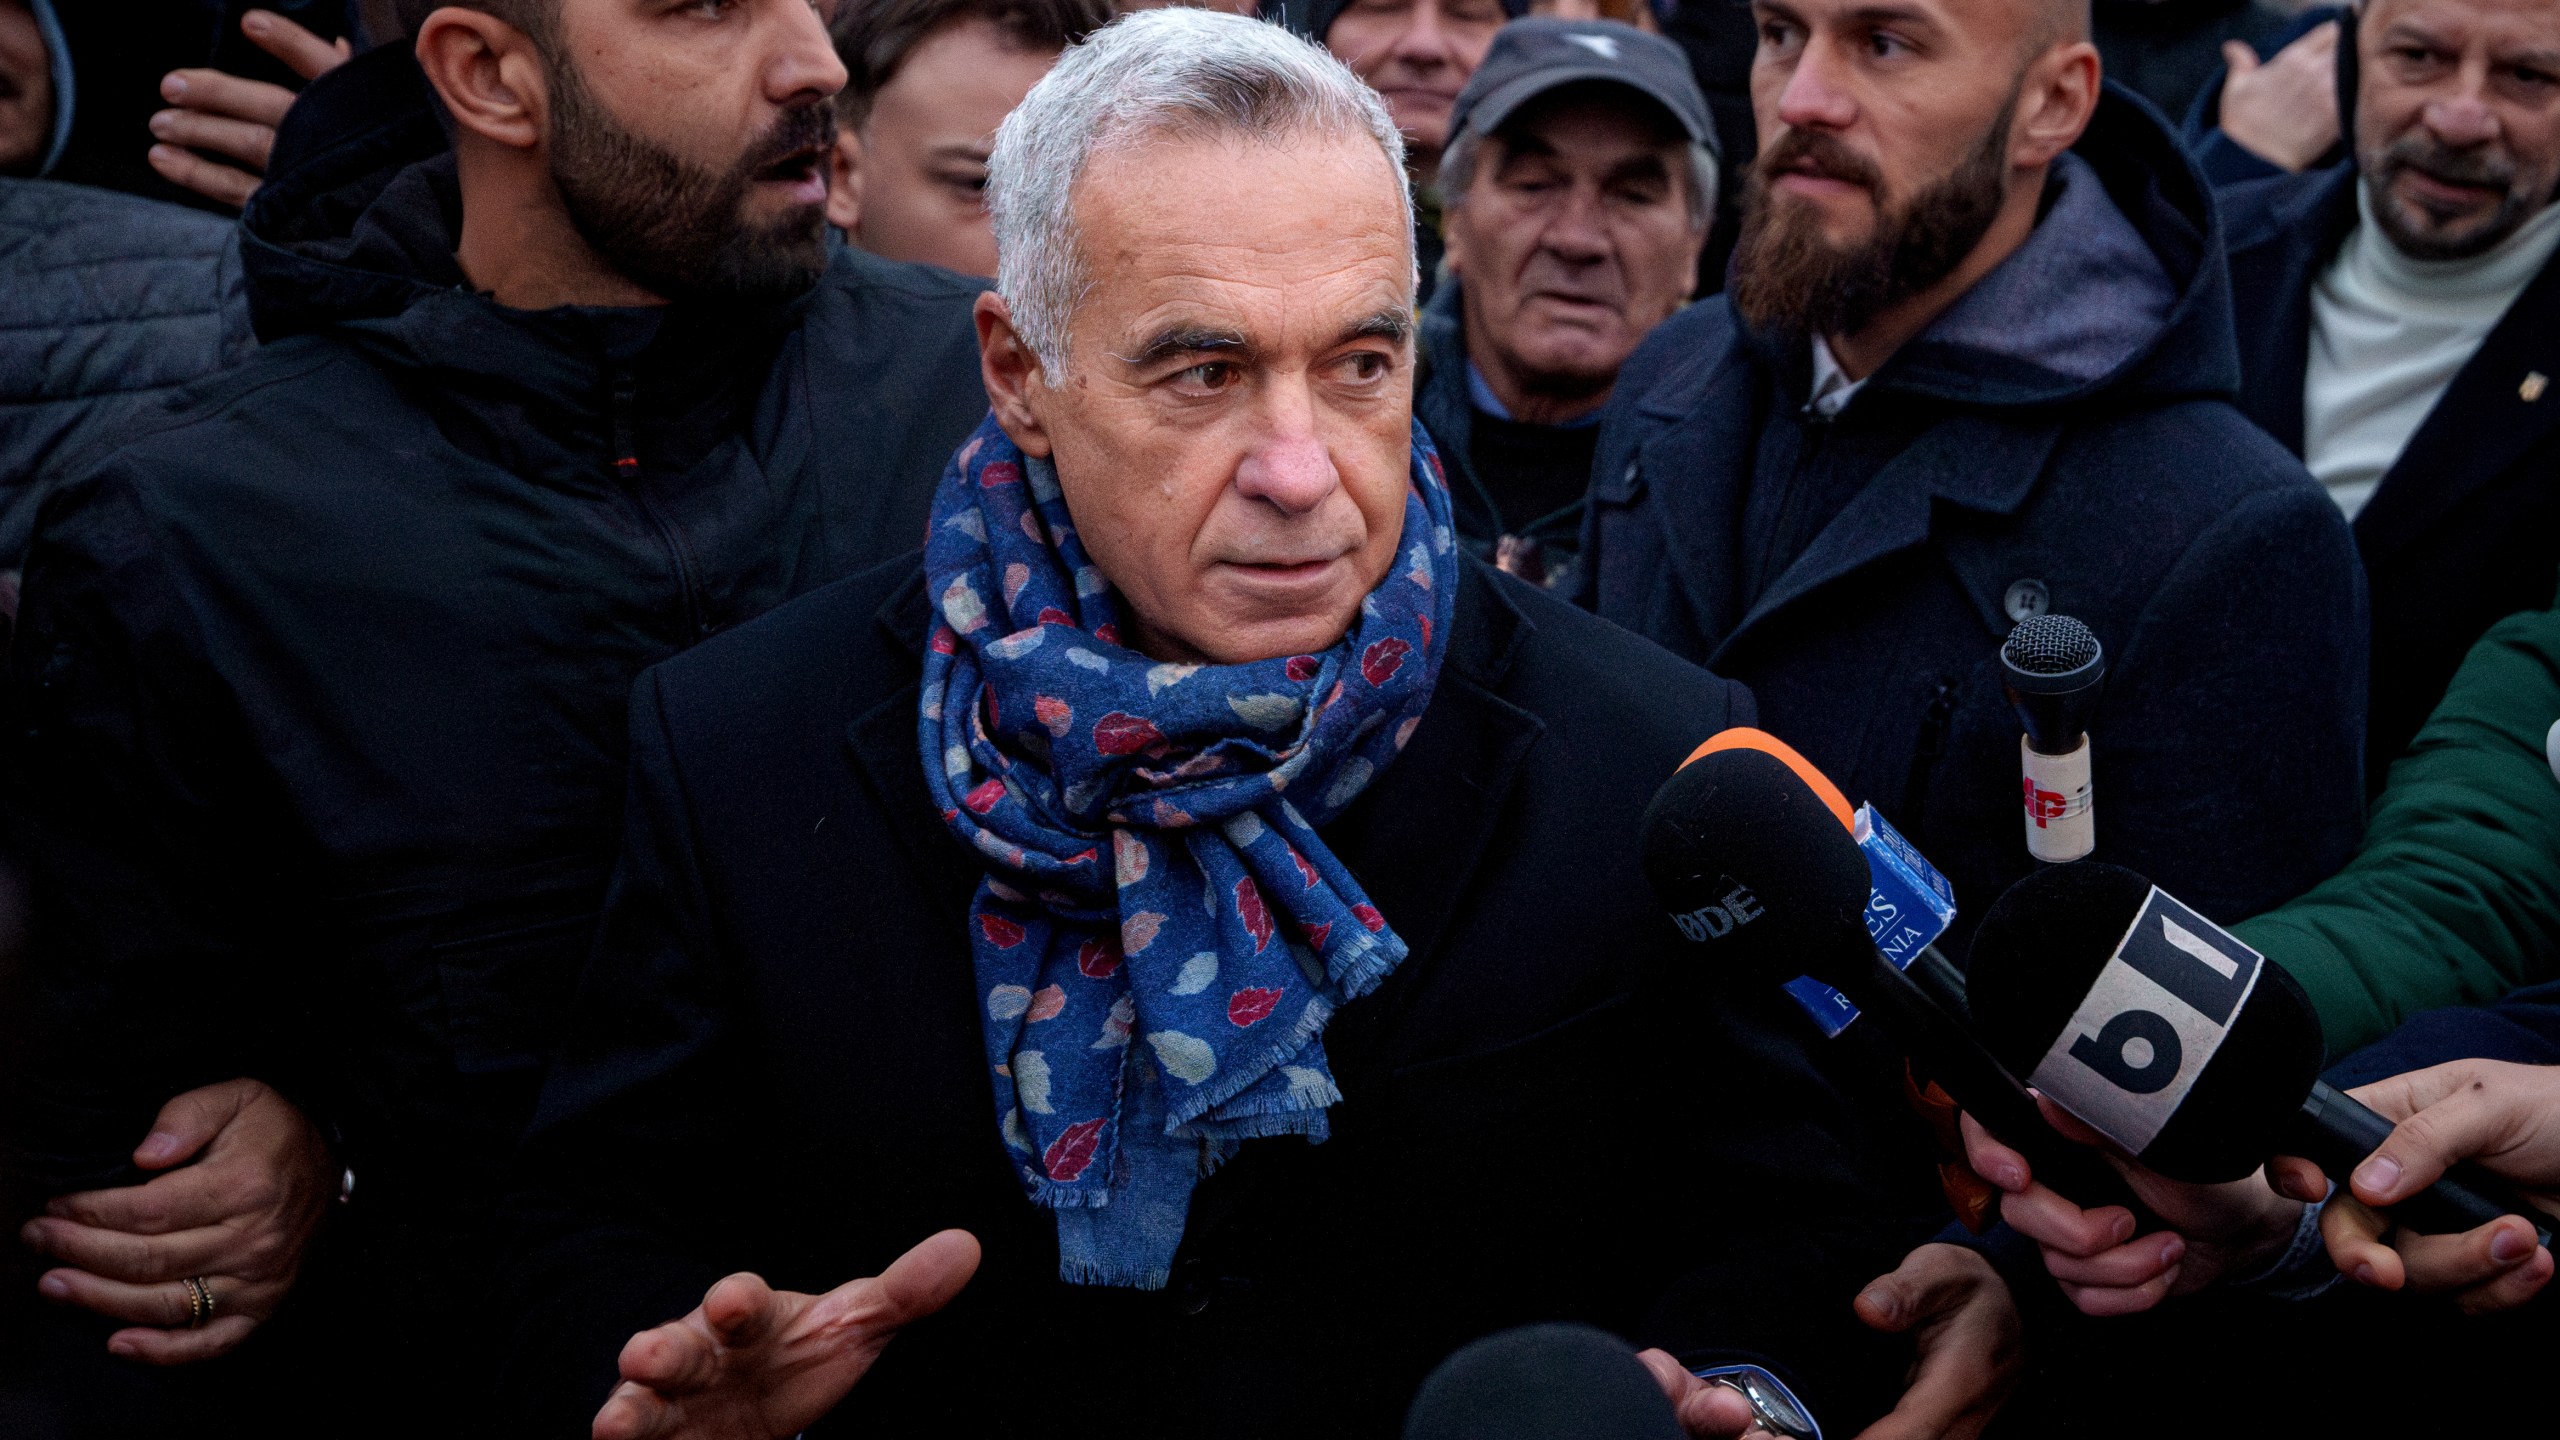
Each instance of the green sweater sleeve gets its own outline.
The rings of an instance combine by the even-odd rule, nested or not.
[[[2545,735],[2560,713],[2560,608],[2511,616],[2491,629],[2471,652],[2410,750],[2393,765],[2358,852],[2344,870],[2294,901],[2236,927],[2237,933],[2300,979],[2318,1010],[2332,1059],[2381,1037],[2411,1013],[2436,1006],[2488,1002],[2518,986],[2560,975],[2560,788],[2545,754]]]

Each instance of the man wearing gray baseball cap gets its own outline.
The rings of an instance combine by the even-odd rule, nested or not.
[[[1478,554],[1538,584],[1557,585],[1570,577],[1600,415],[1623,363],[1651,329],[1687,302],[1717,203],[1719,146],[1711,118],[1682,52],[1671,42],[1615,22],[1530,18],[1504,25],[1453,106],[1441,171],[1447,275],[1424,313],[1415,408],[1447,465],[1460,537]]]

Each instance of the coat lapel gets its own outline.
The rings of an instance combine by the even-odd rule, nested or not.
[[[929,892],[946,911],[954,934],[963,931],[980,876],[940,819],[922,774],[919,748],[920,684],[910,684],[851,722],[846,735],[854,767],[875,795],[888,824]],[[922,652],[930,617],[920,569],[917,576],[891,596],[874,620],[900,654],[915,656]]]
[[[1671,574],[1665,578],[1684,592],[1700,627],[1709,635],[1721,634],[1739,615],[1734,534],[1744,480],[1750,473],[1760,410],[1769,403],[1769,385],[1739,337],[1738,325],[1729,325],[1682,382],[1664,386],[1646,396],[1639,409],[1675,422],[1641,447],[1628,474],[1595,478],[1595,499],[1631,500],[1641,485],[1661,526]],[[1666,633],[1650,623],[1644,633]]]
[[[1819,533],[1809,547],[1769,587],[1706,661],[1710,669],[1725,669],[1727,660],[1762,625],[1791,605],[1883,559],[1927,542],[1939,499],[1981,513],[2013,514],[2031,492],[2060,431],[2053,425],[2017,426],[1962,412],[1931,426],[1882,468]]]
[[[1398,1019],[1426,1000],[1445,968],[1441,953],[1459,904],[1465,898],[1525,758],[1545,727],[1537,717],[1501,698],[1499,690],[1527,624],[1474,562],[1464,566],[1450,650],[1429,708],[1409,747],[1326,836],[1409,949],[1408,957],[1376,994],[1345,1008],[1332,1024],[1328,1044],[1353,1070],[1374,1072],[1399,1058],[1381,1052]]]
[[[2308,359],[2311,287],[2357,220],[2355,171],[2344,164],[2256,219],[2243,234],[2236,227],[2228,259],[2235,306],[2243,379],[2240,409],[2297,457],[2303,452],[2305,422],[2303,396]]]
[[[2379,565],[2423,535],[2464,500],[2493,481],[2560,425],[2560,394],[2549,393],[2560,378],[2560,259],[2545,264],[2457,375],[2411,439],[2353,525],[2369,567]]]

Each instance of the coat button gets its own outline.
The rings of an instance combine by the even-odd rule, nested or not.
[[[2023,578],[2012,583],[2006,591],[2002,606],[2012,622],[2020,622],[2047,613],[2052,605],[2048,587],[2041,579]]]
[[[1179,1313],[1187,1317],[1198,1317],[1210,1307],[1214,1281],[1200,1261],[1194,1258],[1185,1260],[1177,1266],[1171,1287],[1170,1299]]]

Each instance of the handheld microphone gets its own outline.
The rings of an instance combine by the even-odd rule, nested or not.
[[[1861,918],[1870,897],[1870,866],[1846,827],[1852,815],[1838,788],[1785,744],[1756,730],[1723,731],[1658,789],[1640,824],[1640,853],[1653,893],[1683,934],[1736,982],[1777,986],[1803,974],[1836,988],[1885,1027],[1904,1051],[1984,1126],[2023,1154],[2048,1184],[2093,1204],[2133,1204],[2128,1188],[2095,1152],[2055,1135],[2013,1074],[1967,1032],[1957,1009],[1881,953]],[[1928,973],[1953,986],[1952,967],[1923,959]]]
[[[2009,888],[1984,915],[1971,951],[1967,994],[1975,1032],[2004,1065],[2166,1177],[2200,1184],[2240,1179],[2275,1154],[2300,1154],[2343,1176],[2393,1128],[2387,1120],[2318,1079],[2325,1049],[2315,1011],[2291,975],[2130,869],[2080,861],[2037,871]],[[2416,1228],[2438,1232],[2465,1231],[2512,1212],[2531,1220],[2548,1244],[2548,1220],[2495,1179],[2466,1164],[2396,1208]]]
[[[2070,616],[2047,613],[2019,622],[2000,649],[2004,692],[2025,726],[2021,742],[2022,788],[2027,846],[2035,860],[2057,863],[2082,859],[2095,849],[2090,744],[2085,730],[2102,688],[2105,669],[2102,645],[2085,624]]]

